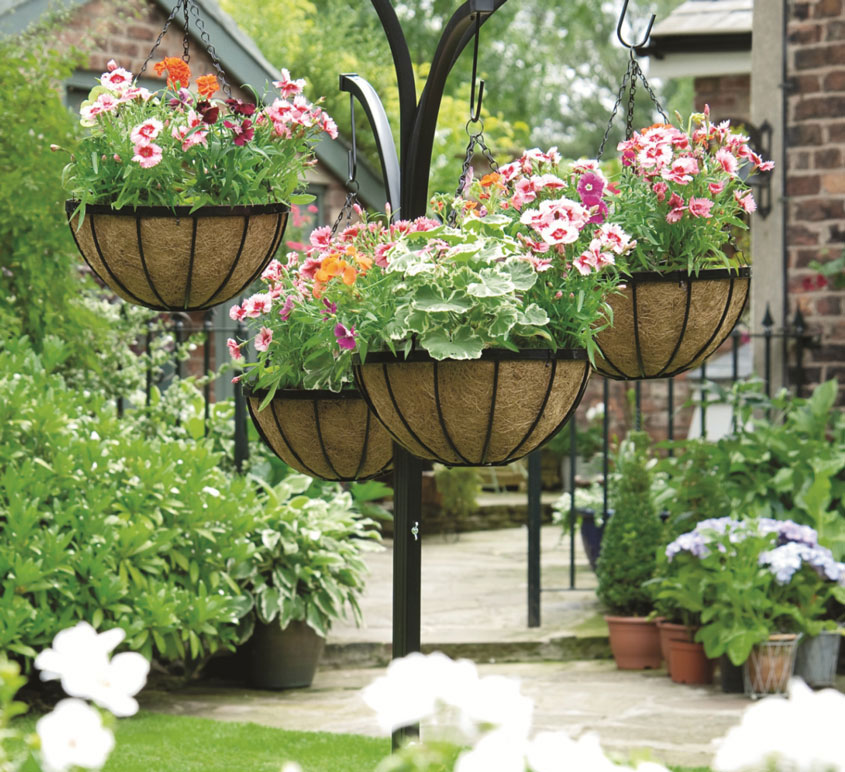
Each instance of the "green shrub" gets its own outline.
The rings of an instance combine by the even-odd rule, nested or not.
[[[436,487],[441,496],[443,514],[454,522],[456,526],[464,519],[478,511],[478,503],[477,498],[481,490],[481,477],[478,470],[472,467],[447,467],[436,463],[434,475]]]
[[[639,616],[648,614],[653,608],[650,591],[644,584],[654,576],[657,550],[661,543],[663,531],[652,492],[655,460],[649,454],[650,438],[645,432],[630,432],[620,445],[614,460],[609,501],[613,513],[605,528],[596,572],[599,580],[598,597],[613,614]]]
[[[98,628],[124,627],[129,647],[165,661],[180,662],[190,669],[219,648],[231,648],[242,639],[238,621],[250,610],[250,599],[229,575],[230,564],[248,560],[254,549],[249,540],[261,513],[261,503],[250,480],[224,474],[219,468],[220,457],[204,443],[153,439],[140,437],[129,420],[120,421],[101,396],[68,387],[48,356],[54,343],[47,337],[41,357],[31,350],[25,338],[0,350],[0,462],[0,647],[27,659],[51,641],[56,632],[83,618]]]

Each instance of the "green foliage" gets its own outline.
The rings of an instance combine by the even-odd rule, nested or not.
[[[434,464],[434,476],[436,487],[441,497],[443,514],[458,524],[463,519],[475,514],[478,510],[478,496],[481,491],[481,476],[477,468],[469,467],[448,467],[438,464]]]
[[[20,672],[20,666],[15,662],[8,660],[4,652],[0,657],[0,772],[41,772],[28,746],[35,744],[33,735],[27,736],[14,719],[26,713],[29,708],[26,704],[15,699],[18,692],[25,684],[27,680]]]
[[[666,537],[669,541],[682,533],[692,530],[701,520],[723,516],[731,511],[731,503],[724,487],[723,468],[716,464],[711,443],[701,438],[684,441],[676,445],[676,454],[659,460],[656,470],[664,484],[656,495],[656,501],[659,511],[667,513]]]
[[[663,531],[652,492],[654,459],[649,454],[650,439],[645,432],[632,432],[621,442],[614,460],[609,502],[613,513],[605,528],[596,571],[599,582],[597,592],[599,598],[612,613],[631,616],[647,615],[653,608],[651,594],[645,584],[654,575],[657,549],[661,541]]]
[[[110,204],[116,209],[141,205],[186,206],[257,204],[292,202],[291,194],[302,184],[307,166],[313,158],[312,146],[320,132],[320,107],[306,113],[302,123],[291,123],[289,112],[276,128],[275,117],[280,116],[256,97],[257,108],[252,105],[233,105],[179,89],[179,76],[171,72],[168,88],[151,95],[146,90],[129,86],[130,73],[119,69],[104,73],[81,107],[82,125],[91,129],[72,151],[70,162],[64,172],[64,184],[72,198],[79,201],[82,217],[87,204]],[[147,133],[142,141],[132,137],[144,125]],[[108,80],[118,74],[122,80],[118,85]],[[201,104],[209,105],[202,114],[195,113]],[[310,199],[299,197],[292,203],[307,203]],[[179,58],[174,62],[187,69]],[[191,78],[189,70],[182,78]]]
[[[24,338],[0,350],[0,389],[5,397],[0,408],[0,574],[3,578],[0,620],[0,647],[28,661],[62,629],[83,618],[99,629],[120,626],[127,631],[127,646],[148,656],[181,663],[189,670],[219,648],[232,648],[242,639],[237,622],[250,610],[250,599],[229,576],[229,563],[247,561],[252,551],[249,541],[261,505],[248,480],[226,475],[218,468],[220,457],[202,443],[143,438],[129,420],[119,421],[100,395],[69,388],[47,357],[34,354]]]
[[[820,543],[832,550],[837,561],[845,557],[845,414],[835,407],[838,390],[838,381],[832,380],[818,385],[808,399],[793,397],[785,389],[768,401],[759,381],[741,382],[728,389],[711,383],[707,399],[726,402],[733,407],[736,423],[735,431],[714,443],[703,445],[696,451],[707,468],[719,470],[718,478],[722,493],[730,501],[727,509],[718,514],[730,513],[742,517],[773,517],[779,519],[790,519],[813,528],[818,532]]]
[[[845,289],[845,252],[838,257],[825,262],[811,261],[809,267],[814,270],[818,271],[819,275],[830,282],[835,290]]]
[[[360,622],[360,611],[357,600],[364,588],[364,580],[367,570],[362,558],[362,552],[378,548],[379,534],[373,521],[355,512],[351,495],[338,489],[330,498],[312,499],[302,494],[311,485],[311,478],[294,474],[274,488],[266,487],[268,513],[249,536],[254,549],[252,555],[234,568],[235,578],[254,596],[256,615],[261,622],[268,624],[276,619],[283,630],[292,621],[304,621],[320,635],[326,637],[333,621],[344,616],[348,606],[356,621]]]

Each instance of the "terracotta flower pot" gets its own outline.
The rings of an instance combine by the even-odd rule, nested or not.
[[[789,678],[793,675],[797,650],[800,636],[796,634],[776,634],[770,636],[768,640],[754,646],[744,666],[745,693],[753,698],[768,694],[785,694]]]
[[[333,481],[365,480],[379,475],[388,470],[392,462],[393,446],[391,438],[373,415],[359,392],[352,390],[337,393],[329,391],[279,390],[264,410],[258,410],[267,392],[255,390],[247,393],[247,401],[252,419],[261,437],[280,459],[293,468],[310,476]]]
[[[654,621],[644,617],[629,617],[605,616],[609,631],[611,649],[618,668],[625,670],[658,669],[662,662],[658,629]]]
[[[248,675],[251,685],[260,688],[276,690],[307,687],[311,685],[326,641],[303,621],[293,621],[283,631],[276,622],[269,624],[257,623],[252,637],[247,645]]]
[[[613,310],[613,325],[598,333],[596,339],[602,355],[596,357],[596,370],[605,377],[621,380],[668,378],[698,366],[719,347],[733,329],[741,315],[748,297],[750,284],[750,268],[701,270],[696,276],[682,270],[664,274],[653,272],[633,273],[621,292],[610,295],[608,302]]]
[[[690,641],[694,639],[695,630],[687,627],[686,625],[668,622],[663,619],[657,621],[662,656],[666,663],[667,673],[671,678],[672,674],[672,668],[670,642],[673,640]]]
[[[703,644],[674,638],[669,641],[672,680],[677,683],[694,684],[711,684],[713,679],[714,661],[706,657]]]
[[[386,353],[367,354],[366,363],[354,365],[356,383],[373,411],[394,439],[414,455],[450,466],[502,465],[521,458],[542,445],[561,429],[580,401],[589,378],[590,368],[584,349],[548,351],[533,349],[524,351],[486,350],[478,360],[434,360],[425,351],[412,351],[407,358]]]
[[[272,258],[281,243],[289,213],[288,205],[283,204],[228,207],[223,206],[203,207],[193,212],[186,206],[175,207],[151,206],[115,210],[106,205],[88,205],[81,228],[74,213],[78,202],[68,200],[66,207],[70,228],[80,253],[97,277],[127,302],[162,311],[191,311],[212,308],[236,297],[257,278]]]

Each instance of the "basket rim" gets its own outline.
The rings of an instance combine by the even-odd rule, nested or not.
[[[697,281],[739,278],[751,278],[751,266],[745,265],[732,268],[719,268],[703,269],[696,273],[683,270],[677,270],[668,272],[650,271],[633,272],[627,275],[620,275],[620,284],[659,282],[674,283],[688,281]]]
[[[358,354],[353,355],[353,366],[361,366],[372,364],[435,363],[494,361],[546,361],[557,360],[584,361],[588,359],[586,349],[580,348],[561,348],[556,350],[548,349],[523,349],[519,351],[513,351],[506,349],[483,349],[481,357],[474,359],[450,359],[436,360],[426,351],[419,349],[411,350],[406,357],[400,352],[395,354],[389,351],[368,352],[366,361],[362,362]]]
[[[223,205],[204,206],[193,211],[191,206],[176,206],[172,207],[147,205],[135,207],[128,206],[116,209],[109,204],[90,204],[86,206],[86,213],[130,217],[168,217],[172,218],[197,217],[217,217],[271,214],[281,214],[289,212],[290,208],[286,203],[277,202],[266,204],[250,204],[229,206]],[[78,200],[69,199],[64,202],[68,219],[72,216],[79,204]]]
[[[273,402],[278,398],[293,400],[351,400],[358,399],[363,400],[363,396],[359,390],[354,388],[346,388],[339,392],[335,392],[325,389],[316,389],[312,390],[302,389],[277,389],[273,398]],[[245,398],[264,399],[268,393],[269,389],[255,389],[244,383],[243,391]]]

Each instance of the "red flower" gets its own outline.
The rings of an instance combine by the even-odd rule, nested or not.
[[[252,121],[248,118],[244,118],[243,122],[239,124],[229,121],[224,121],[224,126],[232,130],[234,137],[234,144],[238,146],[243,146],[254,137],[254,130],[252,126]]]

